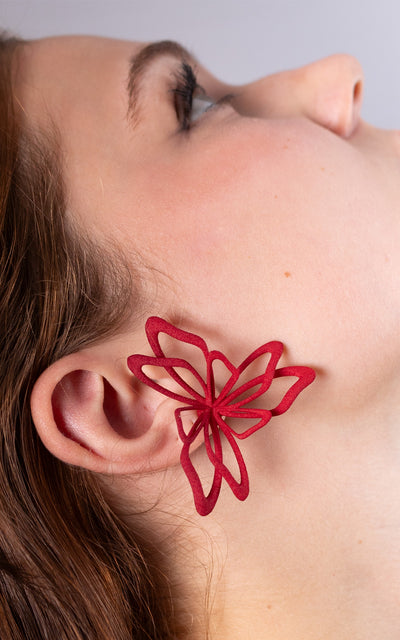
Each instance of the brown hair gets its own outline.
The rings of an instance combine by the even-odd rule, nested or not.
[[[160,578],[142,541],[136,538],[107,502],[95,474],[61,463],[46,450],[39,439],[31,419],[29,399],[35,380],[52,362],[82,346],[116,332],[127,308],[131,308],[133,285],[127,270],[97,246],[71,232],[64,218],[65,207],[59,157],[56,146],[20,126],[13,100],[12,69],[22,42],[3,36],[0,41],[0,334],[1,352],[0,397],[0,635],[3,640],[126,640],[134,638],[166,639],[178,636],[171,629],[172,615],[168,597],[163,598],[159,589]]]

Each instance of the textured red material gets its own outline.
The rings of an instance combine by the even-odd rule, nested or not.
[[[246,466],[237,441],[245,439],[268,423],[271,418],[287,411],[302,390],[314,381],[316,375],[311,368],[303,366],[291,366],[275,369],[284,349],[282,343],[277,341],[268,342],[251,353],[237,368],[218,350],[209,351],[205,342],[201,337],[178,328],[158,317],[150,317],[146,323],[146,335],[156,357],[136,354],[128,357],[128,367],[139,380],[155,390],[180,402],[183,406],[174,411],[179,435],[183,443],[181,454],[181,463],[192,488],[196,509],[200,515],[207,515],[212,511],[218,498],[223,477],[239,500],[245,500],[249,493],[249,481]],[[207,375],[205,380],[191,364],[183,359],[165,356],[159,341],[159,333],[164,333],[176,340],[199,348],[204,356]],[[214,468],[214,476],[209,494],[205,494],[198,474],[190,458],[191,446],[202,432],[208,457]],[[268,390],[274,378],[287,376],[298,378],[272,410],[247,406]],[[142,368],[147,365],[162,367],[184,392],[179,393],[163,387],[144,373]],[[241,478],[238,482],[224,463],[221,431],[230,446],[237,461]],[[240,378],[246,369],[265,354],[271,354],[261,374],[240,384]],[[214,379],[214,367],[217,362],[222,363],[228,370],[229,378],[217,396]],[[186,411],[196,412],[197,418],[187,434],[184,429],[181,415]],[[252,425],[239,433],[226,422],[230,418],[252,421]],[[176,368],[185,370],[197,380],[201,394],[179,375]]]

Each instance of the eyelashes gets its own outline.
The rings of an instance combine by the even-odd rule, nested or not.
[[[181,131],[189,131],[192,124],[204,114],[207,110],[227,103],[231,103],[235,96],[231,94],[225,95],[217,101],[212,100],[206,93],[203,87],[198,84],[196,75],[192,67],[187,62],[182,62],[178,70],[175,74],[175,85],[172,91],[174,99],[174,107]]]
[[[192,108],[193,108],[193,99],[195,91],[199,90],[205,93],[203,89],[198,85],[196,76],[191,66],[185,62],[183,62],[175,76],[175,86],[172,91],[174,98],[174,105],[178,121],[182,130],[186,131],[190,129]]]

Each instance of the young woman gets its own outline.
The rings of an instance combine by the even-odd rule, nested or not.
[[[1,325],[2,361],[1,389],[0,594],[2,639],[126,640],[132,638],[339,640],[394,639],[400,636],[400,508],[399,341],[400,297],[400,132],[376,130],[360,119],[364,75],[357,60],[342,54],[240,87],[225,86],[174,42],[142,44],[87,37],[65,37],[23,43],[4,38],[1,47],[0,81]],[[267,393],[233,412],[217,401],[226,393],[227,369],[250,394],[261,375],[257,348],[279,340],[285,345],[277,370],[270,370]],[[187,385],[214,357],[212,410],[197,399],[182,413],[182,398],[191,397]],[[291,393],[284,379],[297,365],[314,372],[282,411],[267,413]],[[184,436],[207,414],[217,415],[222,432],[203,428],[189,446]],[[240,441],[224,428],[225,420],[240,435],[255,423],[259,428]],[[161,350],[157,341],[160,328],[169,336]],[[240,493],[247,473],[251,490]],[[206,500],[207,516],[195,511]],[[184,370],[177,379],[170,362]]]

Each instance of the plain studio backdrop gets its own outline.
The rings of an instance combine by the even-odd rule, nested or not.
[[[176,39],[183,43],[216,75],[226,81],[235,83],[246,82],[272,72],[301,65],[331,54],[344,52],[354,54],[363,65],[366,80],[363,117],[375,125],[387,128],[400,129],[400,72],[398,68],[400,60],[400,0],[129,0],[0,0],[0,27],[29,38],[66,33],[93,34],[139,40]]]

